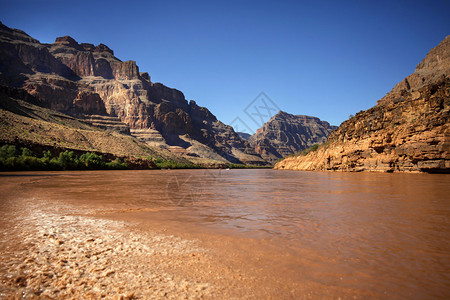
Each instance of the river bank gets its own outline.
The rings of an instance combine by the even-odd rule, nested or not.
[[[48,299],[53,298],[157,299],[164,297],[171,299],[339,299],[424,298],[430,297],[445,298],[448,293],[449,242],[444,238],[450,230],[445,219],[449,211],[445,196],[446,178],[435,175],[306,173],[268,170],[154,170],[150,171],[109,171],[5,173],[0,176],[0,205],[2,234],[0,240],[0,298]]]
[[[254,241],[223,235],[200,234],[195,230],[185,230],[156,221],[132,222],[119,220],[132,218],[139,221],[139,215],[147,210],[122,211],[118,210],[90,211],[68,206],[48,206],[35,200],[20,209],[20,214],[11,219],[9,224],[2,223],[3,233],[0,245],[2,266],[0,270],[0,298],[13,299],[78,299],[82,298],[105,299],[209,299],[226,298],[231,299],[280,298],[298,298],[309,299],[326,296],[330,299],[337,295],[342,294],[343,290],[326,288],[327,292],[320,292],[320,287],[311,282],[303,286],[286,278],[277,272],[270,273],[271,261],[267,256],[267,252],[274,254],[275,249],[269,250],[271,243],[266,241]],[[154,225],[150,228],[146,227],[150,223]]]

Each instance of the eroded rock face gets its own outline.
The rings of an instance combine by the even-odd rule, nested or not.
[[[103,103],[102,100],[99,95],[95,93],[91,93],[83,91],[79,91],[77,96],[74,100],[73,102],[73,106],[72,110],[82,113],[87,111],[92,113],[93,115],[96,111],[96,114],[102,115],[106,114],[106,111]]]
[[[199,106],[194,102],[188,103],[182,92],[151,81],[148,73],[141,73],[135,61],[122,61],[115,57],[113,51],[104,44],[96,45],[85,43],[80,44],[70,36],[59,37],[53,44],[43,44],[19,30],[9,28],[0,23],[0,84],[23,88],[37,99],[40,105],[74,115],[104,115],[117,118],[132,129],[139,130],[143,129],[156,130],[161,133],[168,146],[179,146],[186,149],[201,143],[210,155],[218,155],[227,161],[235,163],[248,163],[265,164],[264,160],[252,150],[249,144],[238,136],[231,127],[220,122],[205,108]]]
[[[407,94],[420,88],[440,81],[450,75],[450,36],[447,36],[439,45],[432,49],[430,51],[427,55],[417,66],[414,73],[410,75],[400,82],[384,97],[378,101],[377,105],[382,105],[391,102],[395,102],[402,101]],[[412,97],[418,97],[417,93]]]
[[[75,73],[68,67],[62,63],[50,53],[45,45],[41,44],[36,40],[32,38],[22,31],[18,30],[13,30],[0,23],[0,71],[2,75],[0,79],[1,83],[11,85],[20,85],[27,77],[39,72],[52,73],[67,78],[76,79]]]
[[[237,132],[240,137],[245,140],[249,140],[251,136],[251,134],[243,132]]]
[[[331,131],[337,128],[337,126],[331,126],[327,121],[322,121],[318,118],[304,115],[294,115],[281,111],[275,115],[249,138],[250,143],[261,156],[269,162],[273,163],[278,159],[308,148],[316,144],[320,144],[324,142]]]
[[[326,143],[317,150],[305,156],[289,157],[275,165],[275,169],[312,170],[367,171],[394,172],[431,172],[450,173],[450,96],[449,55],[450,51],[449,36],[440,45],[430,51],[426,58],[417,66],[421,71],[409,76],[378,102],[376,106],[366,111],[359,113],[354,117],[346,121],[335,131],[331,133]],[[404,85],[408,82],[413,82],[410,78],[417,78],[417,74],[425,71],[430,76],[418,83]]]

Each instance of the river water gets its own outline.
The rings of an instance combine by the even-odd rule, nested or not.
[[[94,209],[96,216],[131,221],[148,230],[163,230],[177,236],[200,239],[203,246],[219,253],[217,257],[229,258],[230,268],[238,266],[250,277],[255,278],[253,287],[284,298],[301,298],[307,294],[312,298],[327,296],[331,298],[392,298],[399,299],[450,298],[450,175],[416,174],[342,173],[263,170],[182,170],[25,173],[5,173],[0,178],[1,200],[0,207],[5,223],[10,215],[17,219],[18,198],[28,206],[35,201],[48,206],[68,205],[72,208],[63,214],[76,214],[84,209]]]

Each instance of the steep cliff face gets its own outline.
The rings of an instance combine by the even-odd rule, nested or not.
[[[366,111],[359,113],[354,117],[346,121],[335,131],[331,133],[326,143],[317,150],[305,156],[289,157],[275,165],[275,169],[312,170],[369,171],[394,172],[431,172],[450,173],[450,78],[449,74],[450,56],[450,40],[448,36],[435,48],[431,50],[427,56],[418,66],[415,73],[409,76],[403,81],[395,86],[393,90],[380,100],[376,106]]]
[[[115,57],[113,51],[104,44],[96,45],[85,43],[79,43],[69,36],[60,37],[52,44],[43,44],[19,30],[9,28],[0,23],[0,84],[22,88],[38,99],[39,105],[76,116],[95,115],[117,117],[132,130],[147,130],[160,132],[162,139],[158,146],[165,148],[172,146],[178,146],[206,158],[214,158],[223,162],[265,164],[264,160],[252,150],[247,141],[242,140],[231,127],[220,122],[206,109],[186,100],[182,92],[151,81],[148,73],[141,73],[135,61],[122,61]],[[200,143],[202,147],[201,153],[196,153]]]
[[[320,144],[324,142],[331,131],[338,127],[332,126],[327,121],[322,121],[318,118],[304,115],[294,115],[281,111],[275,115],[249,138],[250,143],[261,156],[269,162],[273,163],[278,159],[308,148],[316,144]]]
[[[388,103],[402,101],[407,94],[427,85],[440,81],[450,75],[450,36],[447,36],[441,43],[431,50],[427,55],[417,66],[414,73],[410,75],[396,85],[388,94],[378,101],[377,105],[382,105]]]

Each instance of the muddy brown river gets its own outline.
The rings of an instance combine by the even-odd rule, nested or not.
[[[337,173],[264,170],[176,170],[53,172],[21,172],[0,174],[0,298],[53,299],[105,298],[112,299],[292,299],[450,299],[450,175],[422,174]]]

